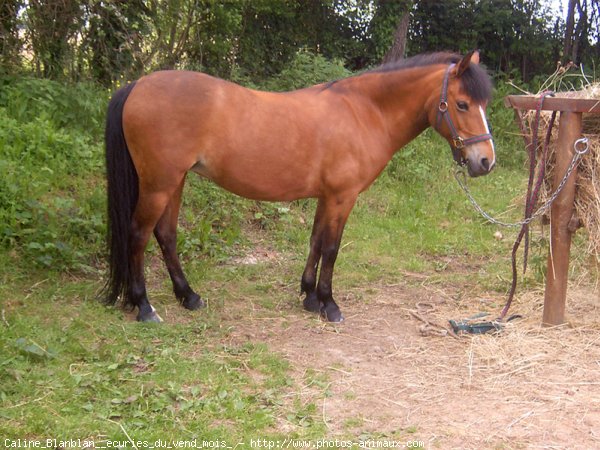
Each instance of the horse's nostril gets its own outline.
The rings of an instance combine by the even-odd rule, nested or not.
[[[485,157],[481,159],[480,163],[483,169],[487,172],[490,170],[490,164],[488,158],[485,158]]]

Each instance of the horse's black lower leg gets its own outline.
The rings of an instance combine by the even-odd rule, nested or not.
[[[182,270],[178,256],[176,252],[176,234],[167,235],[161,234],[161,231],[155,230],[155,235],[163,253],[163,257],[169,273],[173,286],[173,290],[176,297],[186,309],[195,310],[205,306],[205,304],[198,294],[192,290]]]
[[[312,312],[319,312],[322,306],[316,294],[316,277],[318,266],[318,262],[320,258],[320,251],[313,251],[311,246],[311,250],[307,261],[307,265],[302,276],[301,285],[301,292],[306,295],[303,301],[304,310],[305,309]]]
[[[356,195],[337,195],[332,199],[318,203],[322,209],[322,214],[319,218],[319,225],[315,242],[319,244],[321,262],[318,282],[314,291],[315,303],[319,305],[319,311],[326,320],[333,322],[340,322],[344,320],[342,313],[333,298],[332,287],[332,281],[335,262],[337,257],[344,227],[348,216],[356,200]]]
[[[138,308],[137,321],[144,321],[161,322],[162,320],[150,303],[146,292],[144,272],[144,253],[152,232],[167,208],[173,195],[177,190],[177,185],[172,185],[172,188],[165,188],[158,192],[146,190],[141,187],[130,230],[130,281],[127,294],[127,303]]]
[[[316,290],[316,296],[321,306],[320,311],[321,315],[327,320],[331,322],[340,322],[344,320],[343,316],[340,309],[333,298],[332,285],[333,271],[339,248],[339,241],[330,242],[324,246],[322,253],[322,261],[318,284]]]
[[[320,312],[322,306],[316,294],[317,273],[319,262],[321,255],[322,223],[321,217],[323,210],[323,203],[320,199],[315,216],[310,242],[310,249],[306,264],[301,281],[301,295],[303,292],[306,296],[303,301],[304,309],[313,312]]]
[[[144,252],[150,236],[150,230],[141,226],[134,220],[130,235],[131,248],[130,265],[130,283],[128,287],[127,298],[127,303],[134,307],[138,306],[138,311],[137,320],[145,322],[161,322],[162,320],[150,303],[147,294],[145,286],[144,269]]]
[[[155,236],[161,248],[164,260],[166,265],[173,285],[173,289],[176,297],[186,309],[195,310],[205,306],[205,304],[198,294],[193,291],[188,282],[182,269],[176,249],[176,235],[177,221],[181,196],[181,190],[179,190],[171,200],[164,213],[154,230]]]

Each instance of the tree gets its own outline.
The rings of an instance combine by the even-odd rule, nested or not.
[[[18,21],[18,14],[23,5],[22,1],[18,0],[2,0],[0,3],[0,62],[5,71],[18,66],[19,55],[21,47],[17,29]]]
[[[590,35],[590,39],[594,41],[594,45],[591,45],[588,51],[583,55],[582,60],[588,64],[591,63],[597,63],[600,59],[600,0],[590,0],[590,18],[589,23]]]
[[[478,48],[485,63],[496,71],[510,73],[527,81],[537,74],[552,73],[559,58],[587,64],[600,60],[600,0],[568,0],[568,21],[552,16],[547,0],[336,0],[0,0],[0,61],[3,71],[16,72],[25,68],[45,77],[71,79],[90,78],[108,86],[118,80],[137,78],[141,73],[159,69],[187,69],[200,70],[225,78],[238,77],[258,82],[279,74],[302,49],[329,59],[340,59],[348,69],[359,70],[368,66],[397,59],[405,55],[431,51],[449,50],[463,53]]]
[[[63,76],[67,65],[67,56],[73,49],[70,40],[77,32],[81,24],[81,17],[80,2],[76,0],[29,0],[26,15],[28,35],[34,55],[34,62],[37,72],[47,78],[59,78]]]
[[[565,29],[562,59],[564,63],[571,61],[579,65],[584,59],[586,54],[593,53],[592,45],[589,38],[595,38],[597,47],[598,36],[600,37],[598,30],[598,14],[600,10],[600,2],[597,0],[569,0],[567,11],[567,17]],[[595,29],[595,37],[593,31]]]
[[[83,5],[84,23],[88,23],[88,30],[82,29],[83,41],[79,49],[80,53],[89,64],[89,71],[95,80],[106,86],[110,86],[113,82],[121,77],[128,79],[136,77],[143,71],[144,62],[142,48],[142,38],[150,34],[149,26],[151,14],[142,0],[128,1],[116,1],[88,0]]]
[[[391,47],[384,57],[383,62],[385,63],[395,61],[404,58],[406,49],[406,43],[410,19],[410,9],[412,5],[412,2],[408,1],[404,4],[405,9],[401,14],[401,15],[393,35],[393,43]]]
[[[494,2],[486,1],[479,1],[474,12],[472,27],[477,30],[476,36],[472,44],[472,49],[476,48],[480,50],[483,61],[487,64],[489,68],[497,72],[502,72],[509,73],[513,68],[513,45],[515,38],[515,19],[514,21],[515,10],[511,0],[495,0]]]
[[[566,21],[564,42],[563,51],[563,63],[567,63],[572,54],[573,40],[574,25],[575,17],[575,7],[578,0],[569,0],[567,8],[567,17]]]
[[[149,61],[155,60],[157,66],[163,69],[175,69],[184,58],[185,51],[189,48],[189,41],[194,31],[194,25],[200,23],[200,15],[202,8],[195,2],[183,0],[159,1],[156,0],[149,2],[149,13],[155,33],[155,40],[151,42],[150,49],[145,59]]]
[[[370,26],[374,46],[373,50],[377,59],[384,62],[390,62],[404,57],[406,52],[406,45],[410,19],[410,12],[413,5],[413,0],[377,0],[375,3],[375,11]]]

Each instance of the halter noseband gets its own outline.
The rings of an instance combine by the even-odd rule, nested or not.
[[[438,109],[436,125],[436,129],[439,131],[442,120],[445,119],[452,136],[451,147],[454,160],[460,165],[464,165],[465,162],[462,156],[462,149],[466,146],[492,139],[492,135],[490,133],[479,135],[465,139],[459,135],[453,123],[450,115],[448,111],[448,105],[447,96],[449,76],[451,70],[456,64],[451,64],[446,70],[444,77]]]

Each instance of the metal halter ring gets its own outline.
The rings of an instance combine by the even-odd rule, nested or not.
[[[580,155],[583,155],[587,153],[589,149],[589,145],[588,138],[584,137],[577,139],[574,143],[573,147],[576,153]]]
[[[447,112],[448,108],[448,104],[447,101],[441,101],[439,105],[439,111],[443,113]]]
[[[465,147],[464,140],[462,137],[458,136],[452,138],[452,145],[457,149],[462,149]]]

